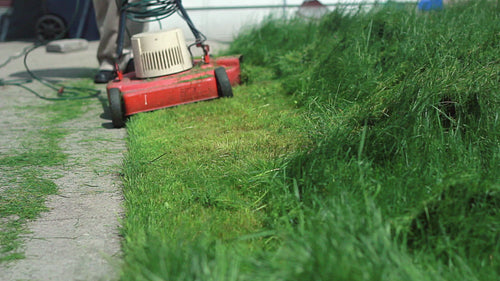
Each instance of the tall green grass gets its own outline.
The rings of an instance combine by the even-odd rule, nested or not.
[[[308,34],[307,39],[314,38],[308,45],[291,50],[287,48],[275,49],[276,57],[263,62],[258,58],[248,60],[256,64],[265,63],[275,71],[299,105],[309,110],[311,147],[291,160],[287,165],[290,187],[298,190],[305,209],[322,210],[321,206],[334,199],[335,203],[326,208],[343,209],[337,204],[346,204],[363,207],[367,201],[381,212],[384,222],[389,224],[391,245],[410,255],[412,261],[435,269],[446,278],[453,276],[485,280],[498,278],[500,226],[499,220],[500,188],[499,134],[500,72],[500,23],[498,2],[492,1],[469,1],[438,12],[422,13],[394,6],[376,8],[367,13],[348,14],[338,11],[330,14],[317,24],[314,35]],[[242,35],[238,40],[255,40],[264,50],[268,40],[278,47],[274,30],[288,25],[269,20],[257,30]],[[306,238],[312,243],[329,229],[325,227]],[[371,218],[362,215],[352,221],[353,226]],[[232,51],[246,53],[239,44],[235,44]],[[313,258],[321,258],[326,254],[319,250]],[[360,266],[357,257],[352,258],[353,266]],[[386,280],[372,274],[368,279]],[[349,208],[344,215],[352,214]],[[361,276],[352,280],[364,280]]]
[[[271,19],[238,35],[229,52],[245,55],[244,87],[238,88],[234,99],[191,105],[134,117],[128,125],[130,150],[124,171],[127,214],[124,226],[125,262],[122,279],[129,280],[497,280],[500,274],[500,197],[499,170],[500,35],[499,6],[495,1],[471,1],[428,13],[416,12],[414,5],[384,5],[365,12],[349,12],[338,9],[318,21]],[[298,119],[293,112],[303,114]]]

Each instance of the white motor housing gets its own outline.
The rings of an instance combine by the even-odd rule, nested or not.
[[[136,77],[141,78],[148,78],[168,75],[191,69],[193,65],[185,40],[184,36],[181,29],[171,29],[173,30],[140,33],[132,36],[131,41],[133,52]]]

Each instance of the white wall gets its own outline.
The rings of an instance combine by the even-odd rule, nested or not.
[[[278,16],[283,16],[283,8],[281,7],[270,9],[232,9],[210,10],[189,10],[195,8],[200,8],[252,6],[257,6],[262,5],[266,6],[273,5],[281,6],[285,4],[290,5],[298,5],[302,4],[303,0],[242,0],[238,1],[220,0],[184,0],[183,4],[196,27],[212,41],[226,42],[230,42],[242,27],[259,23],[261,20],[271,14]],[[189,42],[193,40],[193,36],[182,19],[177,14],[159,22],[150,23],[149,30],[167,29],[179,27],[183,29],[186,38]],[[320,0],[324,5],[343,3],[358,3],[367,2],[372,3],[376,0]],[[294,14],[297,8],[288,8],[287,14]],[[388,0],[378,0],[379,4]],[[408,2],[408,0],[400,0],[397,2]],[[333,5],[332,7],[327,7],[331,10],[334,9]]]
[[[304,0],[241,0],[237,1],[221,0],[184,0],[183,3],[184,7],[203,7],[226,6],[265,5],[282,5],[285,3],[289,5],[300,5]],[[345,3],[375,2],[375,0],[318,0],[322,3],[326,5],[330,4]],[[405,2],[405,0],[397,0],[394,2]],[[387,2],[387,0],[380,0],[377,2]]]

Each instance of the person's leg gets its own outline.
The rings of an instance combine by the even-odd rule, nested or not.
[[[97,52],[97,57],[99,64],[99,70],[94,79],[96,83],[104,83],[114,78],[113,66],[116,55],[116,42],[119,18],[119,12],[115,0],[93,0],[94,8],[96,17],[96,21],[100,36],[99,46]]]
[[[114,66],[117,56],[116,51],[120,16],[119,7],[122,0],[93,0],[94,7],[96,16],[96,20],[100,35],[100,40],[97,52],[97,57],[99,64],[99,71],[95,77],[95,83],[105,83],[114,78]],[[124,70],[131,57],[130,40],[128,34],[125,34],[124,39],[124,48],[123,55],[118,62],[120,70]],[[144,24],[138,23],[126,23],[131,34],[142,32],[144,28]]]

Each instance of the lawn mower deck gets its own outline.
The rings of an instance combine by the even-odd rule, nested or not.
[[[204,63],[200,61],[195,61],[195,66],[189,70],[174,74],[159,77],[142,79],[136,77],[135,71],[124,75],[119,75],[117,79],[108,83],[107,87],[107,91],[113,125],[118,128],[124,126],[126,117],[137,113],[151,111],[183,104],[213,99],[220,97],[233,97],[232,86],[240,83],[240,56],[230,56],[211,59],[209,63]]]

